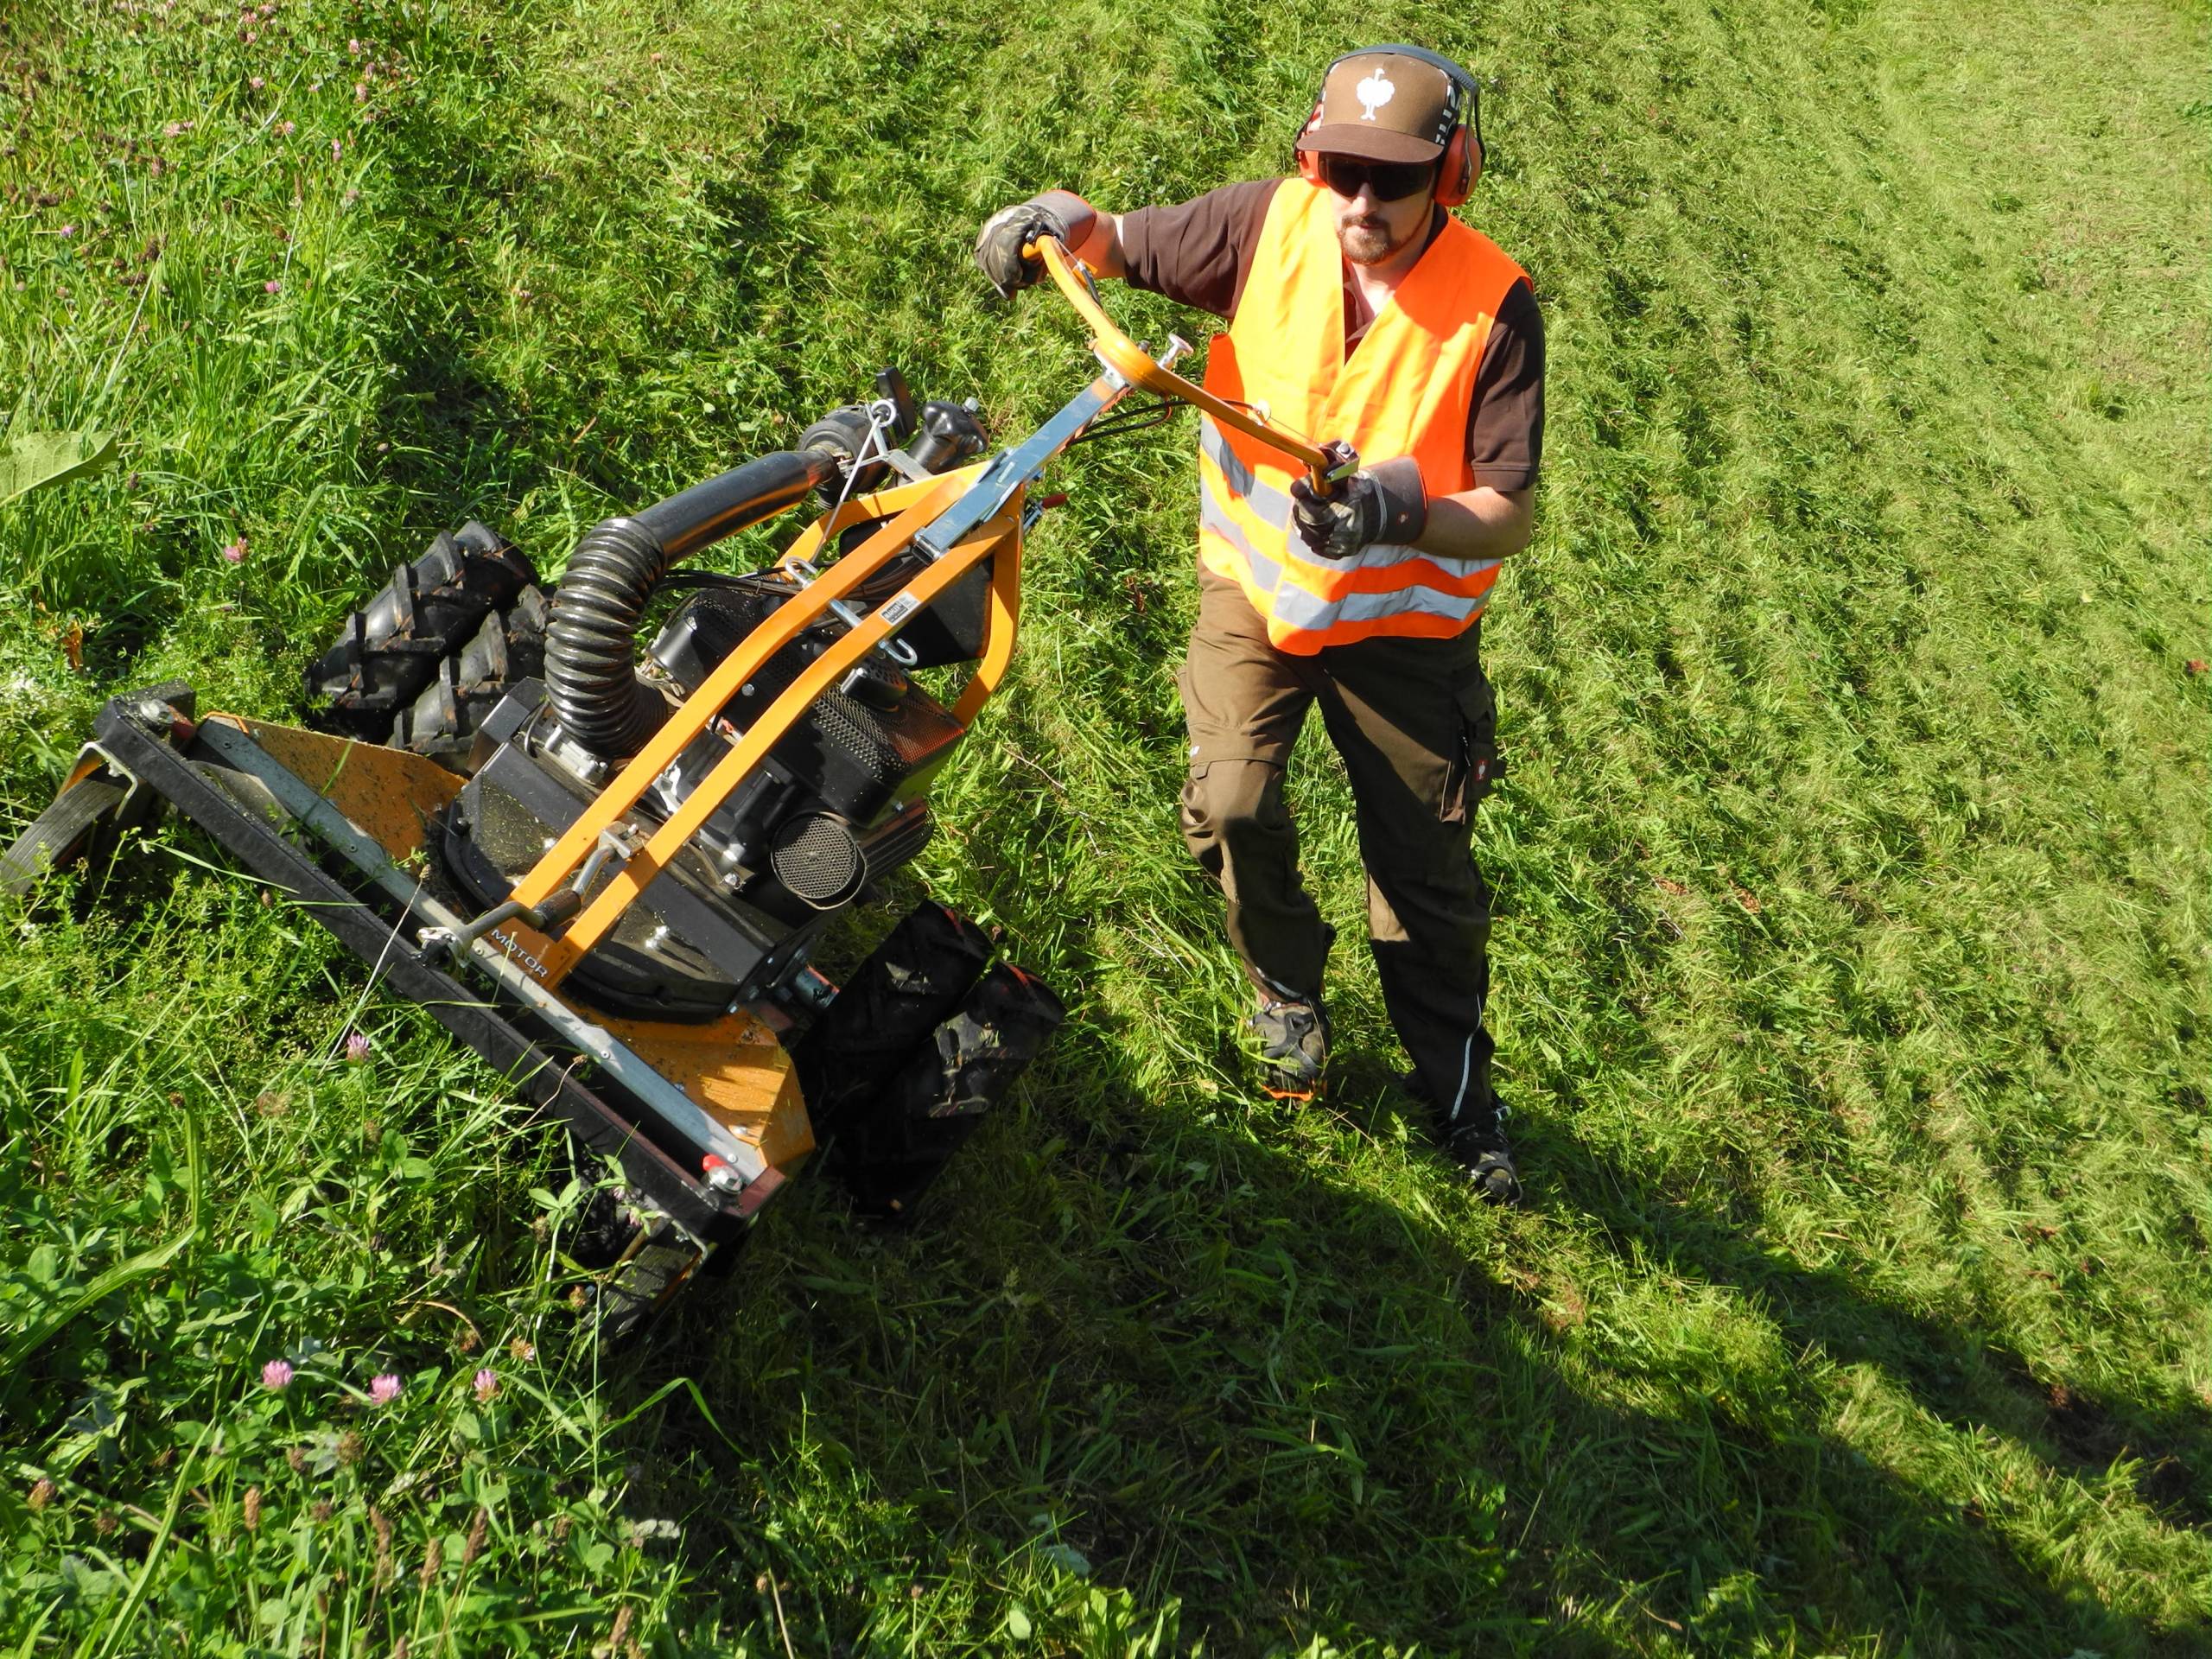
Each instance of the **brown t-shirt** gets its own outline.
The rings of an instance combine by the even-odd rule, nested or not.
[[[1141,208],[1122,216],[1120,233],[1127,278],[1131,284],[1225,318],[1233,318],[1254,258],[1268,207],[1282,179],[1225,186],[1184,204]],[[1504,492],[1533,485],[1540,466],[1543,423],[1544,340],[1541,315],[1529,284],[1515,283],[1498,308],[1478,372],[1470,407],[1466,452],[1477,484]],[[1354,338],[1370,319],[1347,273],[1347,339]],[[1440,208],[1431,237],[1441,231],[1444,215]]]

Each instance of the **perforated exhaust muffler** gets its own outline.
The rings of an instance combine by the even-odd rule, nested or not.
[[[833,910],[850,901],[857,894],[868,876],[868,861],[860,842],[848,822],[830,813],[810,812],[791,817],[774,832],[769,853],[770,873],[785,890],[815,909]]]

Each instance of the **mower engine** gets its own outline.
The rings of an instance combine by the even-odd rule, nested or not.
[[[917,412],[896,371],[884,371],[876,404],[839,409],[806,431],[798,452],[768,457],[637,514],[601,523],[581,541],[549,608],[537,597],[534,572],[502,617],[485,615],[462,652],[432,662],[430,681],[389,735],[472,774],[442,824],[446,872],[480,908],[498,906],[592,802],[612,775],[739,645],[802,591],[810,569],[723,575],[672,569],[696,548],[781,508],[810,488],[830,506],[897,470],[921,479],[969,461],[986,442],[971,408],[933,402]],[[979,569],[905,629],[891,653],[876,652],[815,702],[569,976],[575,994],[607,1011],[653,1018],[706,1019],[800,983],[808,943],[827,918],[923,849],[932,831],[925,791],[965,730],[913,671],[972,660],[981,651],[988,573]],[[413,585],[434,597],[407,604],[404,572],[310,672],[336,721],[359,732],[400,699],[389,664],[406,620],[456,607],[468,582],[489,598],[523,556],[473,524],[457,540],[470,557],[455,569],[446,541],[425,556]],[[848,617],[832,614],[778,651],[652,785],[623,834],[641,840],[678,810],[771,702],[849,629]],[[479,671],[501,632],[520,637],[506,660],[543,668],[500,687]],[[687,589],[639,661],[633,644],[650,601],[671,588]],[[923,559],[918,553],[888,566],[855,598],[862,609],[898,591]],[[921,441],[855,467],[868,439],[871,416],[893,442]],[[875,526],[864,519],[842,533],[840,553],[865,540]]]
[[[856,671],[804,714],[742,789],[720,806],[569,977],[585,999],[613,1011],[658,1016],[708,1016],[771,993],[799,970],[804,941],[832,914],[922,849],[932,833],[925,790],[965,729],[909,674],[887,661]],[[444,821],[447,868],[482,906],[499,904],[593,800],[619,757],[585,747],[543,681],[516,684],[475,734],[474,774]],[[733,649],[795,591],[765,583],[707,587],[686,597],[662,628],[631,683],[651,700],[689,697]],[[835,624],[811,628],[779,652],[656,779],[633,813],[635,833],[647,834],[682,806],[770,702],[843,631]]]

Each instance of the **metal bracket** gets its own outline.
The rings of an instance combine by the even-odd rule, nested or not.
[[[941,559],[971,532],[999,513],[1012,497],[1041,474],[1043,467],[1080,435],[1084,429],[1125,396],[1130,384],[1109,367],[1019,444],[1001,453],[953,504],[913,537],[912,545],[933,560]]]
[[[130,822],[130,810],[144,787],[143,780],[118,759],[111,749],[97,741],[86,742],[79,753],[79,765],[86,755],[96,755],[108,770],[125,782],[125,793],[115,810],[118,822]]]
[[[792,554],[780,560],[777,569],[803,589],[820,579],[823,572],[810,561]],[[912,648],[894,634],[887,634],[875,646],[902,669],[913,669],[918,665],[918,657]],[[857,629],[866,619],[866,613],[845,600],[831,600],[827,608],[849,628]]]
[[[885,450],[880,458],[889,465],[908,482],[920,482],[932,476],[906,448]]]

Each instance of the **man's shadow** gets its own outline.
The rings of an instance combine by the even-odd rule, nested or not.
[[[1701,1282],[1731,1286],[1756,1296],[1798,1349],[1815,1345],[1840,1363],[1877,1365],[1910,1391],[1919,1407],[1959,1430],[2004,1434],[2056,1471],[2100,1478],[2121,1461],[2139,1499],[2170,1524],[2204,1529],[2212,1522],[2212,1414],[2177,1402],[2094,1390],[2037,1373],[2005,1340],[1967,1318],[1948,1322],[1918,1314],[1872,1292],[1865,1280],[1836,1269],[1811,1269],[1752,1245],[1742,1224],[1723,1224],[1708,1209],[1670,1197],[1576,1133],[1564,1117],[1548,1127],[1546,1138],[1577,1177],[1572,1200],[1662,1265]]]
[[[1631,1652],[1671,1642],[1739,1651],[1758,1640],[1876,1633],[1904,1650],[2139,1655],[2212,1639],[2202,1625],[2161,1629],[2101,1605],[2084,1579],[2019,1547],[1998,1520],[1873,1462],[1830,1431],[1810,1387],[1707,1355],[1694,1389],[1590,1356],[1515,1247],[1548,1206],[1585,1206],[1673,1273],[1760,1294],[1792,1342],[1896,1368],[1901,1347],[1923,1354],[1903,1380],[1945,1421],[2011,1433],[2066,1480],[2087,1466],[2053,1431],[2022,1419],[2030,1405],[1977,1333],[1898,1316],[1841,1279],[1771,1262],[1688,1205],[1671,1205],[1557,1122],[1529,1136],[1538,1213],[1501,1222],[1448,1212],[1473,1201],[1436,1178],[1400,1183],[1341,1157],[1351,1137],[1397,1138],[1395,1111],[1355,1099],[1344,1120],[1204,1095],[1202,1075],[1165,1089],[1096,1007],[1063,1033],[1016,1103],[981,1136],[911,1234],[856,1230],[826,1181],[781,1217],[740,1267],[734,1301],[692,1308],[648,1373],[689,1370],[744,1447],[735,1451],[675,1410],[645,1431],[658,1453],[755,1497],[763,1519],[826,1476],[890,1518],[874,1541],[767,1535],[748,1512],[707,1518],[734,1560],[781,1559],[809,1604],[791,1618],[825,1651],[861,1650],[877,1594],[853,1570],[873,1550],[911,1554],[918,1579],[957,1561],[998,1560],[1045,1536],[1082,1553],[1100,1581],[1185,1603],[1183,1633],[1222,1653],[1271,1650],[1292,1629],[1421,1643],[1431,1651]],[[2163,1445],[2195,1459],[2197,1442],[2164,1426]]]

